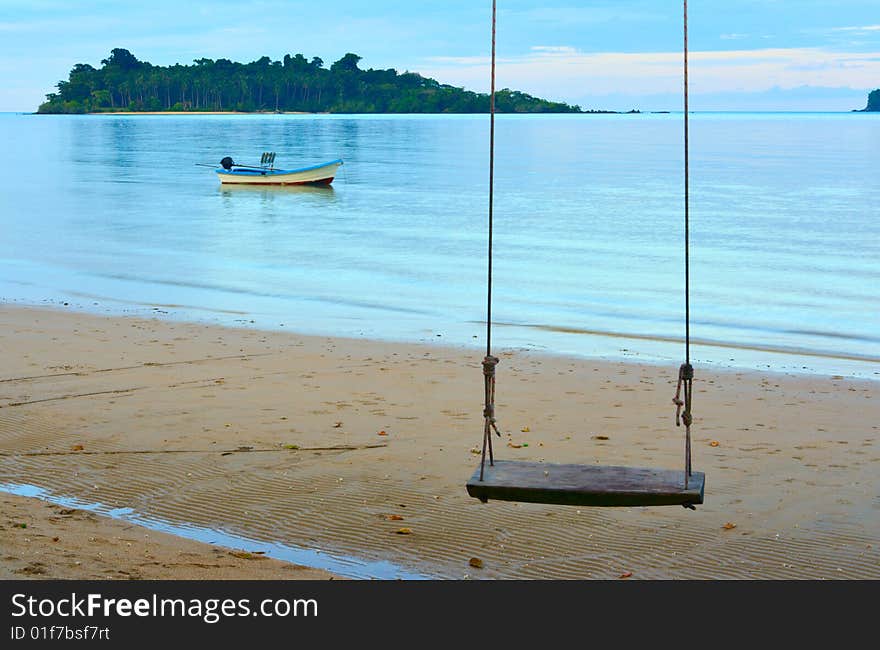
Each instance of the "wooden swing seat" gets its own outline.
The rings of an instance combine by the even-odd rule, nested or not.
[[[684,471],[677,470],[592,465],[554,464],[537,462],[496,460],[493,467],[487,461],[482,482],[479,465],[467,485],[468,494],[483,501],[494,500],[593,507],[659,506],[677,505],[691,507],[703,503],[705,476],[703,472],[693,472],[688,481],[688,488],[684,484]]]

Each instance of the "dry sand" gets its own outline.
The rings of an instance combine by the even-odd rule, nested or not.
[[[842,378],[741,372],[696,366],[694,466],[707,474],[706,503],[693,512],[678,508],[596,509],[475,501],[463,489],[479,458],[471,450],[480,443],[482,387],[479,351],[306,336],[163,321],[3,306],[0,310],[0,341],[4,362],[0,383],[0,483],[36,485],[58,495],[132,510],[151,520],[224,531],[252,539],[392,565],[403,571],[441,578],[680,578],[880,578],[880,383]],[[676,367],[570,359],[506,349],[498,373],[499,457],[678,468],[682,465],[683,432],[673,425]],[[0,577],[22,569],[66,538],[62,577],[120,576],[177,577],[174,561],[149,563],[138,552],[106,551],[100,565],[88,539],[138,539],[145,533],[113,528],[130,524],[83,516],[59,521],[55,505],[6,498],[30,518],[27,529],[9,527],[17,512],[0,520],[3,545]],[[201,564],[220,563],[212,546],[186,546]],[[212,577],[230,577],[232,555],[220,554],[225,567],[203,569]],[[244,561],[234,568],[258,578],[263,562]]]

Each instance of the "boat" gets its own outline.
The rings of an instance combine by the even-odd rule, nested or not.
[[[339,159],[307,167],[295,169],[279,169],[274,167],[275,153],[269,152],[263,154],[260,166],[239,165],[233,161],[231,157],[226,157],[220,162],[221,168],[215,170],[222,184],[273,185],[330,185],[333,181],[339,167],[343,164],[343,160]]]

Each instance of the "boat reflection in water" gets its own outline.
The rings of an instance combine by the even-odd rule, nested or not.
[[[244,204],[256,205],[253,200],[263,205],[282,205],[288,201],[296,202],[304,206],[336,203],[337,193],[331,185],[299,185],[277,186],[241,185],[231,185],[223,184],[218,187],[217,191],[223,199],[223,204],[236,205],[240,207]]]

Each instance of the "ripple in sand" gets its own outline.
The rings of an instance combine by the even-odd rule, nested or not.
[[[425,575],[405,571],[387,561],[363,562],[356,559],[332,555],[318,550],[292,547],[278,542],[268,542],[252,539],[224,531],[204,528],[197,526],[163,521],[143,516],[130,508],[113,508],[97,502],[88,502],[72,497],[58,496],[45,489],[33,485],[8,483],[0,485],[0,490],[14,495],[38,498],[54,504],[86,511],[129,522],[151,529],[210,544],[233,548],[246,548],[250,551],[303,566],[322,569],[344,576],[355,578],[402,579],[426,579]]]

